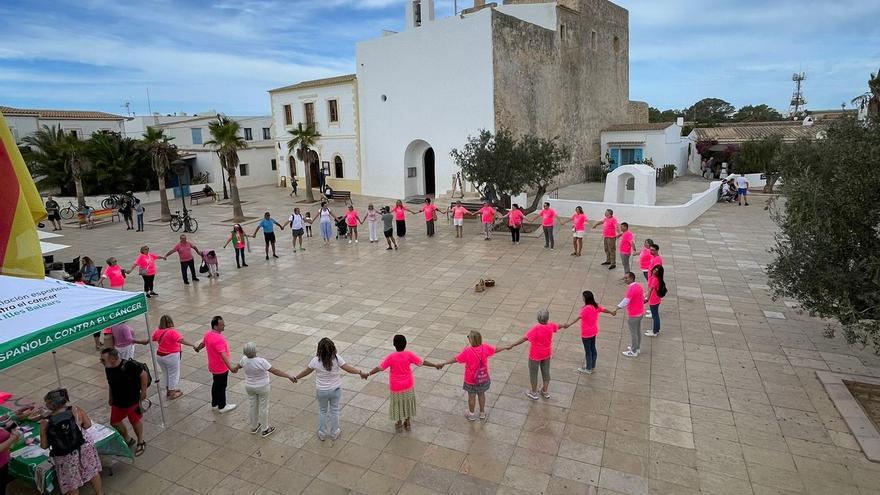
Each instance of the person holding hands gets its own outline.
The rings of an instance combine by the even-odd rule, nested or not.
[[[478,418],[475,414],[475,403],[479,400],[479,420],[487,420],[485,409],[485,392],[490,388],[490,379],[488,369],[488,358],[497,352],[496,348],[487,344],[483,344],[481,332],[471,331],[467,336],[468,346],[464,347],[459,354],[452,359],[438,364],[437,368],[441,370],[443,366],[455,363],[462,363],[465,367],[463,388],[468,394],[468,411],[464,416],[470,421],[474,421]]]
[[[241,366],[230,361],[228,344],[223,333],[225,329],[225,322],[221,316],[214,316],[211,321],[211,329],[205,333],[203,339],[193,348],[197,353],[206,348],[208,370],[212,375],[211,406],[221,413],[226,413],[235,409],[238,405],[226,402],[226,393],[229,372],[237,373]]]

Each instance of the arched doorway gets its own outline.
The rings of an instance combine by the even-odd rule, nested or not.
[[[323,185],[322,178],[323,178],[320,173],[319,160],[317,153],[313,150],[309,150],[307,154],[307,160],[308,172],[310,175],[310,183],[313,188],[319,187]]]
[[[436,194],[435,159],[435,154],[433,149],[429,143],[423,140],[413,140],[406,149],[404,158],[405,196],[432,195]]]
[[[618,177],[617,203],[633,204],[634,200],[635,178],[631,173],[623,173]]]

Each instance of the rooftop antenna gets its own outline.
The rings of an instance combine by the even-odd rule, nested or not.
[[[151,102],[150,97],[149,88],[146,88],[146,93],[148,109],[149,115],[153,117],[154,121],[154,125],[158,125],[159,124],[159,120],[158,116],[154,115],[151,108]]]
[[[803,111],[805,110],[805,106],[807,102],[803,95],[802,88],[802,83],[806,78],[805,73],[802,72],[792,74],[792,80],[795,84],[795,90],[792,96],[789,109],[789,117],[794,120],[798,119]]]
[[[132,113],[130,107],[131,103],[128,101],[126,101],[120,106],[123,107],[126,109],[127,116],[131,117],[132,115]]]

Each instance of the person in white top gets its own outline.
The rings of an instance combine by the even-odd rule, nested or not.
[[[378,243],[378,230],[377,226],[379,221],[381,220],[381,216],[377,210],[375,210],[373,204],[369,204],[367,214],[359,221],[362,225],[365,221],[368,223],[369,237],[370,243]]]
[[[302,239],[305,232],[304,228],[306,224],[312,224],[312,218],[304,218],[301,214],[299,208],[294,208],[293,212],[282,227],[286,227],[289,223],[291,227],[293,248],[294,253],[297,251],[297,241],[299,241],[300,250],[304,251],[305,249],[302,244]]]
[[[738,197],[740,206],[743,206],[743,202],[747,207],[749,204],[747,198],[749,183],[747,179],[742,175],[740,175],[735,178],[736,184]]]
[[[253,435],[261,431],[261,436],[266,437],[275,432],[275,427],[269,425],[268,414],[270,383],[269,373],[288,379],[295,383],[295,378],[288,374],[274,367],[265,359],[257,356],[256,343],[248,342],[244,348],[242,357],[239,364],[245,375],[245,389],[249,399],[249,421],[250,431]]]
[[[322,238],[324,242],[324,246],[329,246],[332,235],[332,228],[334,216],[327,206],[327,202],[322,202],[321,207],[318,213],[320,230]]]
[[[341,370],[358,375],[365,381],[368,375],[346,363],[342,356],[337,354],[335,344],[328,338],[322,338],[318,343],[316,356],[311,359],[306,368],[292,379],[294,383],[315,371],[316,394],[319,407],[319,421],[317,435],[321,441],[325,440],[328,431],[325,427],[329,421],[329,433],[332,439],[336,440],[342,432],[339,426],[338,414],[341,395]]]

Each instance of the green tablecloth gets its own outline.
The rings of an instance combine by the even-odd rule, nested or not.
[[[19,454],[26,448],[32,451],[39,446],[39,424],[31,421],[22,421],[19,426],[28,426],[33,429],[26,434],[24,438],[11,448],[9,466],[9,472],[13,477],[24,480],[36,488],[36,472],[39,465],[48,460],[45,451],[34,457],[26,457]],[[100,455],[106,455],[133,458],[133,454],[122,438],[116,430],[93,422],[92,427],[84,433],[87,438],[99,438],[95,443],[96,449]],[[43,473],[43,493],[49,493],[54,489],[55,475],[54,469],[46,469]],[[10,414],[11,410],[0,405],[0,414]],[[34,438],[34,446],[27,446],[25,442],[29,438]]]

